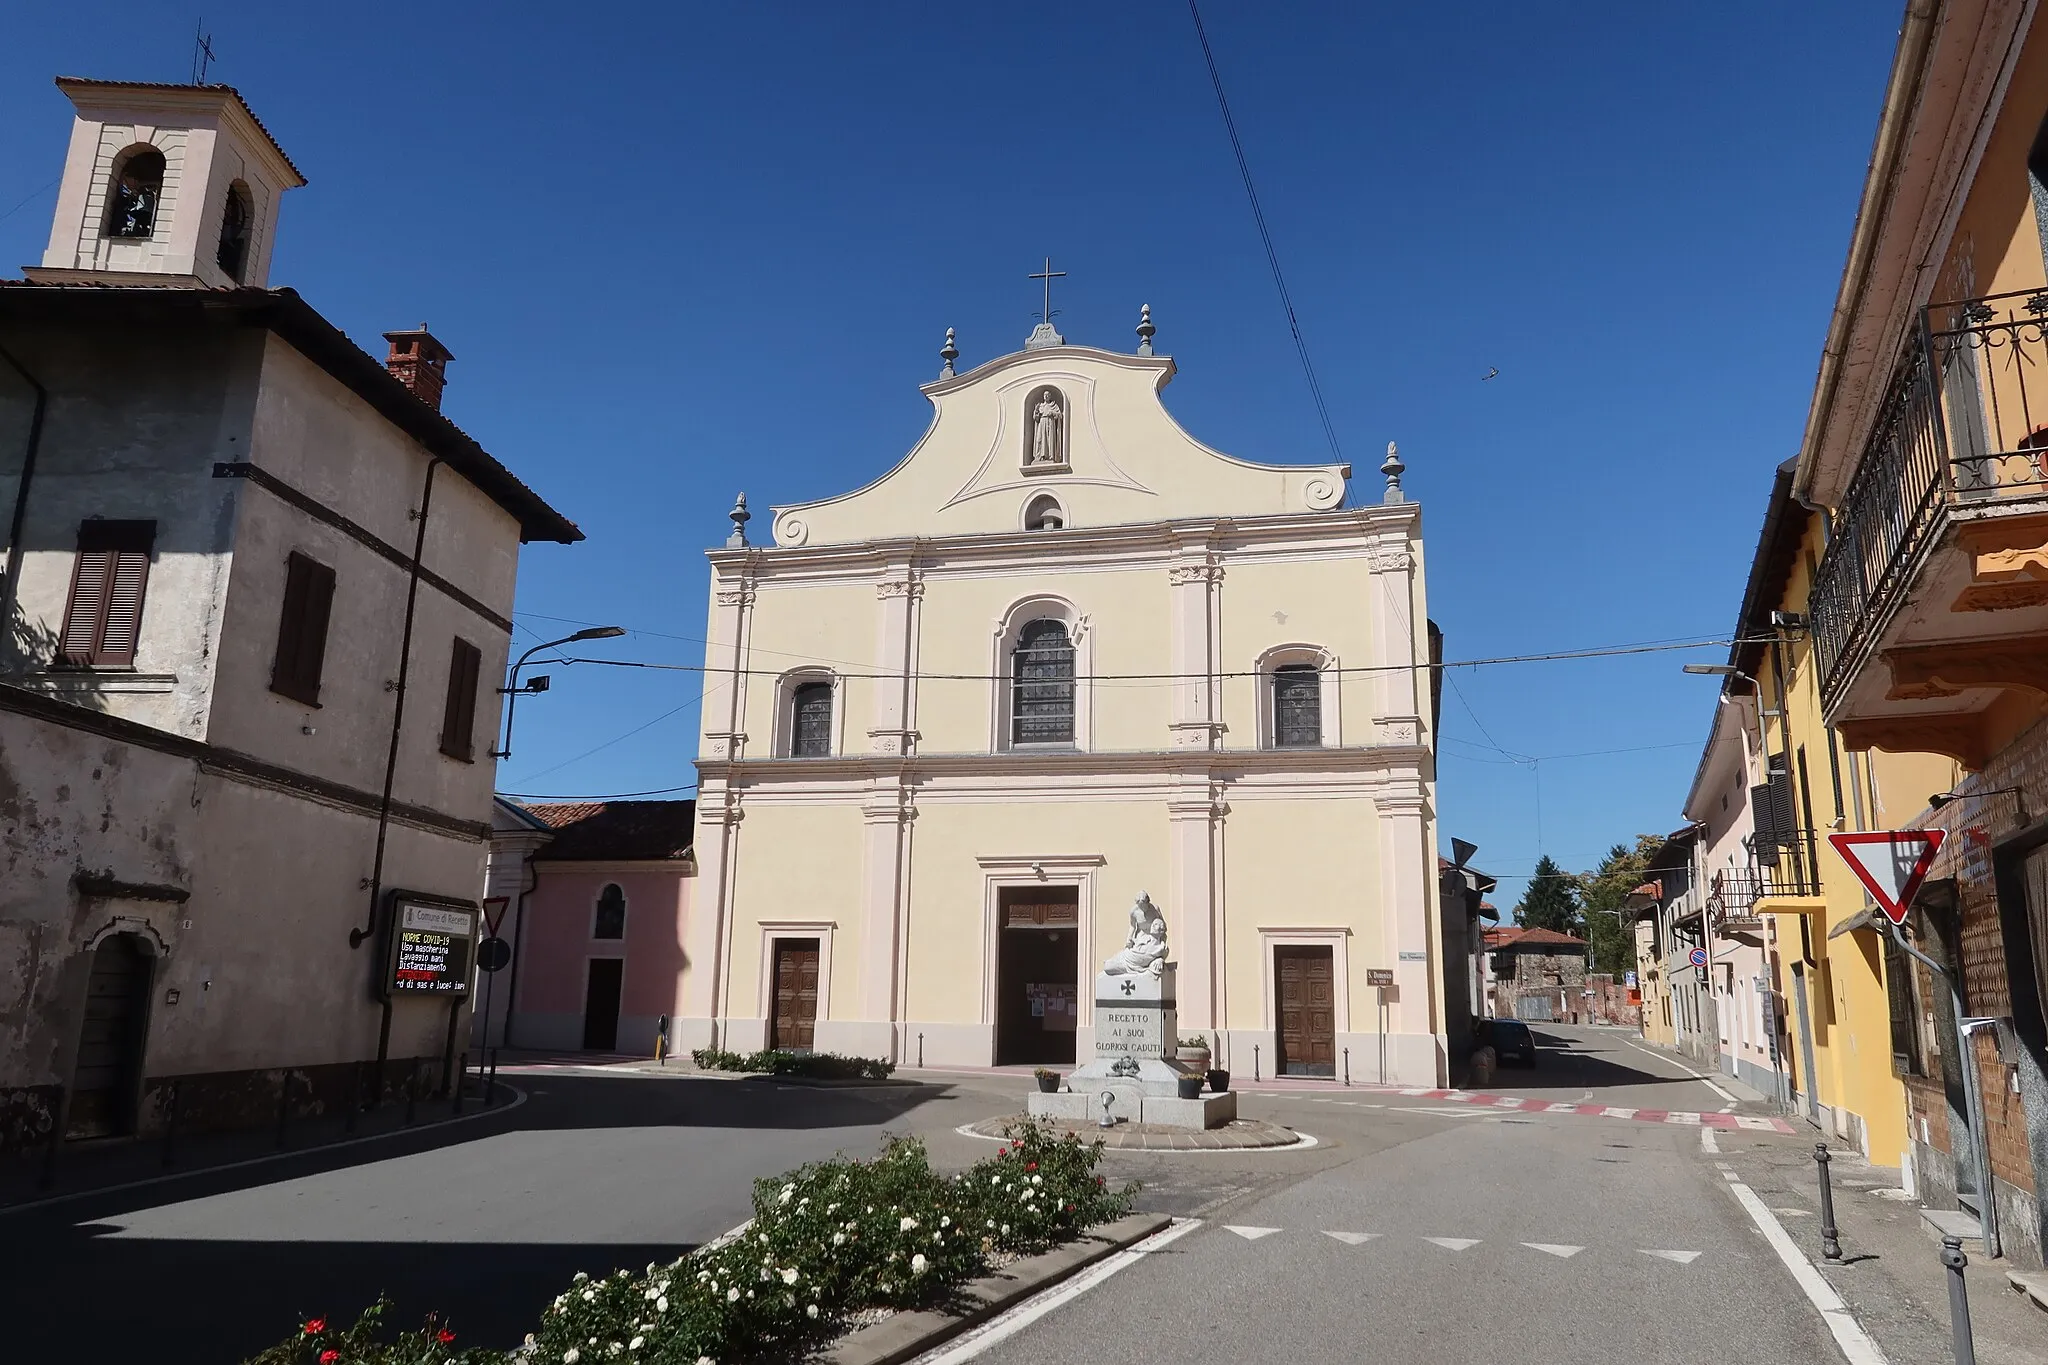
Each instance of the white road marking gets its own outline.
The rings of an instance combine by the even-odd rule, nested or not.
[[[1706,1075],[1662,1054],[1643,1047],[1627,1039],[1622,1039],[1624,1043],[1638,1051],[1676,1066],[1690,1077],[1704,1084],[1718,1096],[1728,1102],[1731,1107],[1736,1103],[1736,1096],[1718,1084]]]
[[[1634,1108],[1610,1107],[1603,1109],[1601,1117],[1627,1119],[1632,1118],[1638,1111]]]
[[[1583,1247],[1557,1244],[1543,1244],[1526,1242],[1521,1245],[1561,1258],[1568,1258],[1583,1250]]]
[[[1544,1112],[1557,1113],[1575,1113],[1578,1106],[1572,1103],[1564,1102],[1553,1102],[1547,1106]]]
[[[1469,1239],[1442,1237],[1425,1237],[1422,1239],[1451,1251],[1460,1251],[1479,1244],[1481,1239]]]
[[[1025,1301],[963,1335],[936,1353],[919,1357],[915,1365],[956,1365],[974,1358],[1058,1308],[1182,1236],[1202,1226],[1200,1219],[1176,1219],[1171,1226],[1113,1255],[1067,1281]]]
[[[1809,1210],[1793,1207],[1774,1207],[1771,1211],[1781,1216],[1802,1217],[1813,1216]]]
[[[1382,1234],[1326,1230],[1323,1234],[1348,1245],[1357,1246]]]
[[[1715,1128],[1703,1125],[1700,1130],[1701,1134],[1701,1147],[1703,1152],[1709,1154],[1719,1154]]]
[[[1745,1184],[1735,1183],[1728,1186],[1822,1317],[1850,1365],[1888,1365],[1887,1357],[1860,1325],[1838,1293],[1800,1251],[1774,1215]]]
[[[1753,1131],[1775,1131],[1771,1121],[1767,1118],[1737,1115],[1736,1120],[1737,1126],[1742,1129]]]
[[[1274,1227],[1266,1227],[1225,1225],[1225,1229],[1249,1241],[1255,1241],[1282,1230]]]
[[[1694,1251],[1655,1249],[1639,1249],[1644,1254],[1681,1264],[1689,1264],[1700,1256],[1702,1252]]]

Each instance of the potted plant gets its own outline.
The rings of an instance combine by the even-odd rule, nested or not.
[[[1191,1068],[1197,1072],[1207,1071],[1211,1058],[1211,1052],[1206,1037],[1198,1035],[1193,1037],[1179,1040],[1176,1053],[1176,1059],[1182,1066]]]
[[[1212,1091],[1219,1094],[1227,1091],[1229,1087],[1230,1072],[1226,1069],[1212,1068],[1206,1072],[1206,1079]]]
[[[1060,1082],[1060,1074],[1045,1067],[1037,1067],[1033,1073],[1040,1092],[1047,1093],[1057,1093]]]
[[[1200,1099],[1205,1079],[1201,1072],[1184,1073],[1177,1079],[1178,1097],[1185,1100]]]

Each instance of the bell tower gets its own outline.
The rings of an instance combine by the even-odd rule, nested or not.
[[[41,265],[23,268],[30,281],[151,287],[264,287],[267,281],[281,194],[306,182],[234,88],[228,86],[112,82],[60,76],[55,83],[74,104],[75,117],[50,237]]]

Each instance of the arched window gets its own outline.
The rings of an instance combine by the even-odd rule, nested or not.
[[[1058,500],[1049,493],[1031,499],[1025,514],[1025,527],[1029,530],[1052,530],[1063,529],[1065,522],[1064,514]]]
[[[1065,621],[1039,618],[1024,626],[1013,654],[1012,682],[1011,741],[1014,745],[1072,744],[1074,740],[1075,682],[1074,647]]]
[[[1313,664],[1287,664],[1275,669],[1271,677],[1273,726],[1273,742],[1276,747],[1320,747],[1322,742],[1320,670]]]
[[[626,911],[626,900],[622,888],[616,884],[607,884],[603,888],[597,901],[592,938],[622,940]]]
[[[235,181],[229,186],[223,208],[221,230],[217,253],[217,263],[222,271],[239,283],[243,280],[248,256],[253,213],[249,191],[243,182]]]
[[[833,685],[829,682],[804,682],[792,691],[792,703],[790,756],[795,757],[831,756]]]
[[[166,165],[162,152],[152,147],[142,147],[126,154],[115,175],[109,198],[109,208],[105,237],[123,239],[146,239],[152,236],[162,194]]]

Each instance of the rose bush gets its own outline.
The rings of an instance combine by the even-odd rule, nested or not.
[[[346,1328],[336,1326],[323,1317],[307,1318],[293,1336],[249,1360],[245,1365],[505,1365],[510,1358],[503,1352],[485,1348],[456,1349],[457,1334],[432,1314],[419,1329],[399,1333],[393,1341],[379,1340],[390,1301],[381,1297]]]
[[[701,1069],[772,1074],[820,1079],[887,1079],[893,1072],[894,1064],[886,1061],[827,1053],[802,1053],[769,1049],[745,1055],[718,1049],[697,1049],[690,1054],[693,1062]]]
[[[825,1161],[755,1184],[753,1220],[738,1233],[673,1261],[593,1279],[583,1273],[549,1306],[528,1345],[508,1355],[481,1350],[455,1355],[436,1321],[386,1347],[373,1339],[382,1301],[346,1333],[330,1332],[322,1319],[248,1365],[492,1365],[513,1360],[525,1365],[726,1365],[794,1359],[845,1329],[847,1315],[868,1308],[911,1308],[941,1303],[961,1284],[986,1271],[991,1255],[1039,1251],[1128,1212],[1136,1185],[1113,1191],[1096,1172],[1102,1147],[1020,1121],[997,1153],[954,1178],[933,1171],[920,1141],[892,1140],[875,1161]]]

